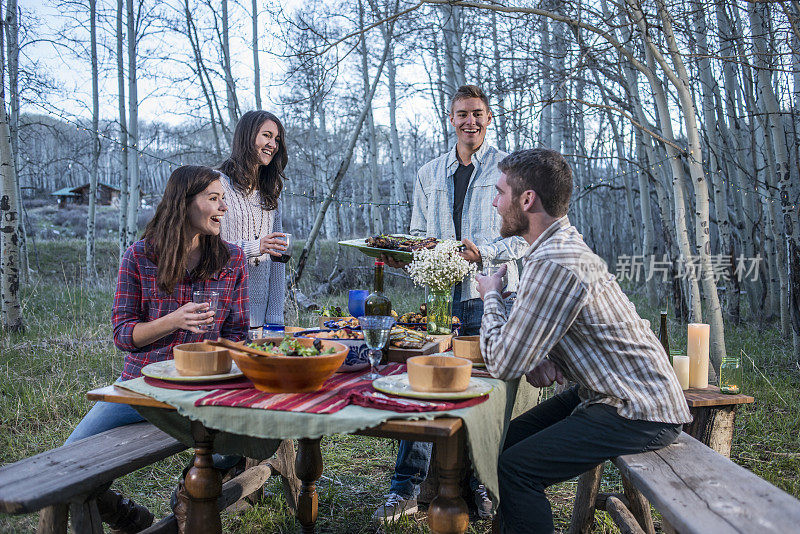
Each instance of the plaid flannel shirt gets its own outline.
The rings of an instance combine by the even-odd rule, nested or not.
[[[481,262],[485,265],[489,264],[498,265],[506,263],[508,267],[508,291],[515,291],[518,281],[518,269],[516,261],[528,246],[522,237],[500,238],[500,217],[492,203],[496,193],[495,186],[501,174],[497,165],[507,154],[484,142],[471,159],[475,169],[470,179],[463,204],[461,236],[475,242],[481,254]],[[418,172],[414,187],[410,233],[412,235],[454,240],[456,236],[452,215],[454,198],[454,174],[459,164],[455,146],[449,152],[423,165]],[[470,275],[462,284],[461,301],[481,297],[477,291],[474,276]]]
[[[490,373],[498,378],[509,379],[519,377],[548,357],[561,368],[567,378],[577,383],[582,402],[577,409],[596,403],[611,405],[625,418],[679,424],[691,421],[687,403],[664,350],[647,321],[640,318],[632,304],[607,269],[605,262],[591,251],[566,216],[555,222],[528,248],[523,257],[523,270],[516,300],[509,317],[498,291],[491,291],[484,296],[484,314],[481,329],[481,350]]]
[[[148,364],[173,358],[171,349],[176,345],[221,337],[236,341],[246,338],[249,324],[248,293],[248,278],[244,253],[238,246],[227,243],[231,258],[225,267],[215,276],[208,280],[194,280],[188,275],[177,284],[173,293],[168,295],[157,287],[157,266],[147,257],[145,240],[140,240],[131,245],[124,254],[119,270],[112,315],[114,342],[118,349],[126,352],[121,379],[131,379],[141,376],[141,368]],[[210,331],[203,333],[195,333],[179,329],[148,345],[138,348],[134,346],[132,338],[134,326],[140,322],[148,322],[173,312],[183,305],[192,301],[192,293],[196,290],[217,291],[220,296],[214,322]]]

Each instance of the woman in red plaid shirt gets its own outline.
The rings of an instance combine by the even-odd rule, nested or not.
[[[235,341],[246,338],[249,322],[246,258],[240,248],[222,240],[220,236],[221,221],[227,210],[219,172],[207,167],[181,166],[169,178],[162,198],[140,241],[135,242],[124,253],[119,271],[112,318],[115,346],[126,352],[121,380],[137,378],[146,364],[173,358],[172,349],[177,344],[201,341],[204,335],[211,339],[220,336]],[[130,405],[97,402],[67,439],[68,443],[114,428],[144,420]],[[116,532],[136,532],[149,526],[153,517],[146,508],[134,506],[126,517],[118,518],[111,527]],[[208,304],[192,303],[192,293],[198,289],[219,292],[217,311],[208,309]],[[120,498],[109,491],[99,501],[101,516],[112,517]],[[211,325],[210,330],[201,330],[201,325]]]

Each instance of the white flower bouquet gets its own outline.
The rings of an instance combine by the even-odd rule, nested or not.
[[[453,240],[444,240],[436,245],[434,249],[422,249],[413,251],[413,260],[406,268],[416,285],[425,286],[433,291],[440,292],[447,290],[457,283],[462,281],[467,275],[476,271],[475,265],[462,258],[458,252],[461,243]]]

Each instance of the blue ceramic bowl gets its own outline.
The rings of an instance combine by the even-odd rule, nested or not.
[[[369,363],[368,354],[369,350],[364,339],[346,339],[328,338],[322,337],[321,339],[335,341],[348,347],[349,350],[344,362],[336,372],[352,372],[361,370],[369,367]],[[294,334],[295,337],[307,337],[307,333],[330,332],[333,330],[327,329],[309,329]]]
[[[348,301],[348,310],[352,315],[354,317],[360,317],[365,315],[365,302],[369,294],[369,290],[349,290]]]

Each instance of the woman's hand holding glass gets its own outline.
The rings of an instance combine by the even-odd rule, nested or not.
[[[260,243],[260,250],[261,254],[270,254],[271,256],[280,257],[287,249],[285,237],[286,234],[279,232],[274,232],[261,238]]]
[[[200,303],[191,302],[183,305],[173,312],[167,315],[171,320],[176,330],[181,329],[197,333],[205,333],[208,329],[208,325],[212,324],[214,320],[215,310],[211,310],[209,303],[204,302]]]

